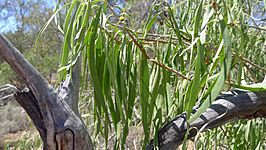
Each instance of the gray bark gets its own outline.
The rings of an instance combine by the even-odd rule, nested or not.
[[[258,117],[266,117],[266,92],[254,92],[239,90],[233,90],[231,91],[220,95],[204,113],[200,117],[190,124],[188,139],[191,139],[196,136],[197,132],[200,130],[204,131],[210,129],[218,127],[230,122],[240,119],[252,119]],[[174,119],[166,124],[159,130],[158,137],[158,145],[161,150],[173,150],[177,148],[183,142],[185,135],[188,130],[188,126],[187,122],[186,113],[182,113],[174,118]],[[154,149],[153,141],[145,148],[148,150]],[[198,111],[194,108],[194,112]]]
[[[43,77],[23,56],[1,33],[0,35],[0,56],[9,64],[19,77],[21,77],[23,81],[29,89],[28,91],[20,91],[15,94],[15,98],[26,111],[32,120],[35,126],[40,134],[44,144],[42,149],[49,150],[67,150],[71,149],[82,150],[89,150],[93,149],[93,145],[85,126],[79,116],[77,107],[78,97],[78,90],[75,90],[74,86],[79,86],[79,71],[73,72],[72,76],[75,78],[70,79],[69,77],[61,84],[57,91],[50,85],[48,83]]]

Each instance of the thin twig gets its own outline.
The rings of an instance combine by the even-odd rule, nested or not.
[[[240,59],[249,64],[255,67],[256,67],[261,70],[265,72],[266,72],[266,68],[260,66],[254,63],[243,57],[240,57]],[[235,52],[234,55],[236,55]]]
[[[240,57],[241,56],[237,56],[238,55],[234,52],[232,53],[234,57],[235,56],[239,57],[239,58],[246,63],[250,64],[250,65],[255,67],[259,69],[264,72],[266,72],[266,68],[264,67],[262,67],[252,62],[246,58],[242,56]],[[215,50],[213,51],[217,52],[217,48],[213,47],[205,47],[208,48],[210,50]]]
[[[14,85],[8,84],[3,84],[5,85],[1,85],[0,88],[0,92],[3,91],[11,89],[12,90],[17,91],[18,90]]]
[[[0,98],[0,101],[2,101],[6,99],[9,99],[10,97],[14,97],[14,93],[10,94],[9,94]]]
[[[192,80],[188,77],[187,77],[181,73],[170,67],[165,65],[162,63],[154,59],[151,59],[147,54],[143,46],[138,42],[136,40],[133,36],[128,30],[127,28],[126,31],[128,35],[129,35],[133,42],[141,51],[144,57],[151,62],[156,64],[161,67],[169,71],[174,73],[178,76],[179,76],[184,79],[191,81]]]
[[[125,24],[122,27],[126,32],[132,40],[135,45],[139,48],[145,58],[149,61],[169,71],[174,73],[178,76],[179,76],[184,79],[191,81],[192,80],[188,77],[187,77],[181,73],[174,69],[154,59],[151,59],[146,52],[145,48],[143,47],[141,43],[137,42],[137,41],[134,37],[129,31],[129,30]],[[108,2],[108,7],[114,15],[116,17],[118,17],[115,13],[113,9],[112,8]]]

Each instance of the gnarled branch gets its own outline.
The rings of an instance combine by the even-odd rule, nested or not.
[[[29,115],[40,134],[44,143],[43,148],[51,150],[77,149],[81,149],[88,150],[93,149],[93,145],[85,126],[79,116],[77,108],[78,94],[78,90],[73,89],[73,86],[79,85],[79,80],[74,79],[72,80],[68,79],[58,88],[63,90],[58,90],[58,94],[55,90],[43,77],[23,56],[1,33],[0,36],[0,56],[6,61],[7,61],[12,68],[28,87],[30,91],[21,91],[16,93],[15,98],[26,111]],[[71,75],[78,78],[79,74],[77,70],[77,74]]]

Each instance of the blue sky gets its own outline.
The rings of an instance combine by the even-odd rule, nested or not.
[[[0,21],[0,32],[14,31],[15,30],[17,25],[16,22],[15,18],[13,17],[14,16],[10,17],[6,20]]]
[[[17,26],[18,24],[17,25],[16,20],[14,16],[11,16],[9,17],[5,20],[0,20],[0,33],[5,32],[11,31],[13,32],[17,30]],[[55,1],[53,0],[44,0],[45,3],[50,7],[54,7],[55,5]],[[3,10],[1,10],[0,13],[0,15],[4,15],[2,14],[7,13],[7,11]],[[24,0],[27,1],[29,0]]]
[[[9,17],[5,20],[0,20],[0,32],[16,31],[17,29],[18,23],[17,25],[16,20],[14,16],[11,16]],[[56,0],[41,0],[44,1],[47,5],[49,7],[54,7],[55,5],[55,1],[58,1]],[[263,13],[253,14],[253,17],[257,19],[266,18],[266,14],[265,12]],[[119,0],[115,3],[117,4],[121,7],[123,7],[123,3],[121,1],[123,0]],[[4,10],[1,10],[0,13],[1,16],[4,13],[8,13]],[[258,6],[259,6],[263,7],[264,5],[262,1]],[[28,0],[23,0],[26,1],[30,1]],[[36,1],[38,0],[34,0],[32,1]],[[259,21],[256,23],[260,23]],[[1,4],[1,1],[4,2],[1,0],[0,1]]]

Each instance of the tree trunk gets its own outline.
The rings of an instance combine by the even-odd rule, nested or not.
[[[76,65],[72,77],[74,78],[67,77],[65,81],[59,86],[58,90],[55,90],[42,76],[22,55],[1,33],[0,36],[0,55],[12,68],[28,87],[28,90],[20,90],[15,94],[15,98],[26,111],[32,120],[40,135],[43,141],[43,150],[92,150],[93,146],[92,142],[85,126],[81,119],[77,109],[78,97],[78,87],[74,88],[75,86],[79,86],[79,76],[80,72],[79,67],[79,60]]]

